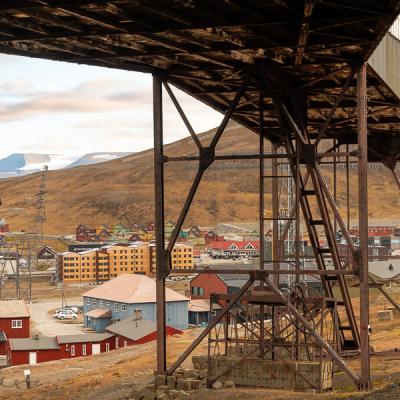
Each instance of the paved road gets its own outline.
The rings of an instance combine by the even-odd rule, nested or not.
[[[83,333],[83,328],[82,324],[63,323],[50,317],[47,311],[62,307],[59,300],[57,301],[49,301],[33,303],[29,305],[31,317],[31,322],[33,323],[32,332],[37,333],[41,335],[50,336],[68,334],[74,334]],[[73,304],[80,304],[75,302]]]

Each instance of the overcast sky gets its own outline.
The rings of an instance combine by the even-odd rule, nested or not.
[[[152,147],[152,75],[57,62],[4,55],[0,55],[0,118],[2,142],[0,149],[0,157],[19,152],[49,153],[78,155],[86,153],[104,151],[139,151]],[[214,127],[221,121],[221,115],[176,89],[175,92],[197,133]],[[166,142],[170,142],[188,135],[187,131],[175,109],[168,98],[164,97],[164,121]]]

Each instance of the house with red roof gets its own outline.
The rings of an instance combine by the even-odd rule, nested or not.
[[[221,257],[227,257],[229,258],[246,256],[251,257],[259,256],[260,248],[260,241],[258,240],[250,241],[246,240],[240,241],[214,241],[210,242],[209,248],[211,249],[211,255],[216,258]]]

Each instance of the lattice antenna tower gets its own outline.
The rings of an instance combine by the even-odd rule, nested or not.
[[[48,169],[48,165],[44,165],[42,171],[40,181],[39,191],[36,195],[36,209],[35,226],[35,230],[36,234],[38,234],[40,238],[41,244],[43,244],[44,228],[44,224],[46,220],[45,206],[46,184],[46,177]]]

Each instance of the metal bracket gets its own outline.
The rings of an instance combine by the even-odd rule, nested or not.
[[[306,164],[312,167],[316,166],[316,148],[313,144],[309,144],[301,142],[299,142],[300,146],[300,157],[299,162],[302,164]]]
[[[200,156],[199,165],[199,169],[203,171],[204,171],[212,164],[215,159],[215,148],[213,147],[205,147],[199,149],[199,158]]]

